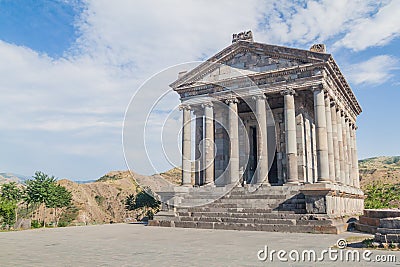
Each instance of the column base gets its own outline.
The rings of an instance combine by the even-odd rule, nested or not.
[[[329,184],[333,184],[331,180],[317,180],[316,184],[317,183]]]
[[[211,182],[206,182],[200,186],[204,187],[215,187],[216,186],[214,182],[215,181]]]
[[[288,182],[283,185],[286,185],[293,186],[300,185],[302,184],[298,182]]]
[[[284,184],[287,185],[299,185],[302,184],[298,181],[288,181]]]

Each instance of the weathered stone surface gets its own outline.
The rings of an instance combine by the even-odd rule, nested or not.
[[[359,221],[362,224],[364,224],[372,226],[377,226],[375,227],[379,226],[380,222],[380,219],[378,218],[372,218],[364,216],[360,216]]]
[[[314,214],[325,214],[326,212],[326,201],[325,196],[306,196],[306,207],[307,213]]]
[[[378,225],[382,228],[399,229],[400,229],[400,217],[396,217],[398,218],[388,218],[380,219],[380,224]]]
[[[365,217],[376,218],[391,218],[400,217],[400,210],[392,209],[388,209],[384,210],[380,209],[365,209],[364,211],[364,215]]]

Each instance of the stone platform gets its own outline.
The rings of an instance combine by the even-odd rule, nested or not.
[[[374,241],[381,243],[393,243],[400,244],[400,209],[366,209],[363,214],[355,225],[356,229],[360,231],[370,233],[375,235]]]
[[[164,199],[174,197],[174,203],[164,206],[163,211],[159,212],[149,224],[151,226],[177,227],[190,228],[215,229],[280,232],[317,233],[325,233],[336,234],[346,231],[349,225],[348,221],[356,211],[346,214],[330,214],[326,208],[314,208],[320,206],[329,207],[334,203],[340,202],[331,196],[330,190],[324,189],[321,194],[316,193],[314,185],[314,193],[312,199],[307,195],[311,189],[307,186],[301,185],[292,185],[288,186],[271,186],[261,187],[253,192],[251,187],[235,187],[228,193],[215,201],[211,201],[219,191],[216,187],[216,192],[211,189],[186,189],[192,193],[177,197],[172,193],[164,193]],[[354,197],[342,202],[351,202]],[[315,199],[319,204],[313,203]],[[204,204],[207,200],[211,203]],[[301,193],[305,190],[306,194]]]

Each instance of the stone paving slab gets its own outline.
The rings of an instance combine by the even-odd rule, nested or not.
[[[321,251],[335,244],[339,238],[362,235],[357,233],[345,233],[340,235],[320,234],[280,233],[241,231],[150,227],[136,224],[114,224],[107,225],[72,227],[53,229],[41,229],[13,232],[0,232],[0,266],[290,266],[321,266],[322,262],[290,263],[262,261],[257,260],[257,252],[267,245],[269,249],[279,250],[284,249],[288,251],[295,249],[299,250],[314,249]],[[350,263],[350,266],[395,266],[394,262],[386,264],[361,262],[357,263]],[[384,252],[380,251],[373,254],[396,254],[398,263],[400,265],[400,252]],[[325,262],[322,264],[330,266],[339,266],[348,263],[336,262]],[[363,235],[367,237],[372,235]]]

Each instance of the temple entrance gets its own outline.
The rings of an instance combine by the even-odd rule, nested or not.
[[[270,184],[273,185],[277,185],[279,183],[278,178],[278,173],[277,156],[277,151],[275,151],[273,161],[270,169],[268,173],[268,179]]]
[[[255,173],[257,166],[257,130],[256,126],[250,126],[248,136],[249,134],[249,157],[245,177],[246,184],[250,184],[255,182],[256,180]]]

